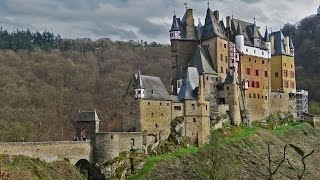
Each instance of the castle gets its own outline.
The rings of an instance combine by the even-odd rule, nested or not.
[[[182,19],[179,18],[174,14],[170,32],[172,63],[172,76],[171,91],[167,90],[159,77],[147,76],[139,71],[132,75],[122,102],[121,127],[121,132],[99,132],[99,119],[96,112],[80,112],[76,120],[77,138],[89,137],[93,139],[95,157],[101,157],[93,160],[97,163],[103,163],[118,156],[120,152],[136,148],[144,149],[167,139],[170,133],[172,119],[183,116],[182,134],[190,139],[190,145],[202,146],[208,142],[211,127],[222,119],[227,119],[233,125],[248,124],[263,120],[275,112],[286,112],[295,113],[296,107],[295,95],[296,91],[294,53],[294,46],[290,37],[284,37],[281,31],[269,33],[267,27],[263,36],[255,20],[251,23],[228,16],[225,23],[219,16],[219,11],[212,12],[208,7],[204,25],[199,22],[195,27],[192,9],[187,9]]]

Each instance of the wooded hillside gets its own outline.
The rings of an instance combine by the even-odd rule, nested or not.
[[[116,112],[122,110],[117,108],[133,73],[140,67],[143,74],[159,76],[166,86],[170,85],[171,63],[170,47],[154,43],[141,45],[131,42],[114,42],[107,39],[95,41],[91,41],[87,39],[77,40],[66,40],[49,32],[39,33],[32,33],[28,31],[18,31],[10,33],[1,29],[0,34],[0,70],[0,141],[18,141],[22,139],[29,141],[60,140],[73,140],[74,132],[73,122],[79,110],[83,111],[96,109],[101,120],[101,130],[107,130],[107,121],[112,119],[113,123],[117,123]],[[297,88],[309,90],[312,101],[310,109],[314,112],[320,113],[320,90],[319,76],[320,58],[320,16],[312,16],[304,19],[296,25],[286,24],[283,29],[284,35],[292,35],[296,50]]]

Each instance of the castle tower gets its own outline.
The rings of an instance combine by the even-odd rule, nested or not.
[[[181,38],[181,33],[178,20],[175,14],[174,13],[172,25],[170,31],[169,30],[170,35],[170,39],[171,41],[176,40],[180,40]]]
[[[200,123],[198,135],[198,145],[201,146],[207,143],[208,143],[210,132],[209,108],[209,102],[205,100],[205,90],[204,83],[205,79],[203,75],[200,76],[200,81],[198,91],[198,101],[200,109]]]
[[[77,139],[82,140],[91,139],[95,137],[95,134],[99,132],[99,124],[100,120],[97,114],[96,109],[95,111],[81,112],[80,110],[77,116],[75,121],[76,131],[76,135]]]
[[[172,64],[172,69],[171,94],[176,95],[179,93],[179,86],[181,86],[181,80],[182,74],[187,68],[190,60],[193,54],[195,49],[199,43],[197,27],[194,26],[194,22],[193,11],[192,9],[187,9],[182,19],[176,17],[176,15],[173,16],[173,22],[170,31],[171,48]]]
[[[240,22],[238,22],[238,25],[235,38],[236,48],[238,51],[242,53],[243,51],[244,53],[244,35],[243,35],[241,27]]]
[[[259,47],[260,43],[260,38],[258,33],[258,29],[255,23],[253,25],[253,33],[251,37],[249,38],[252,39],[253,39],[253,43],[255,47]]]
[[[271,44],[269,35],[267,27],[266,27],[264,39],[266,45],[268,49],[269,55],[270,53],[270,59],[271,57]]]
[[[145,88],[144,90],[141,77],[141,73],[139,69],[137,79],[137,83],[136,83],[134,91],[135,93],[135,98],[138,99],[143,99],[145,94],[144,92]]]

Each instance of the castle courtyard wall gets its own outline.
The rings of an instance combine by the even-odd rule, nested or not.
[[[22,155],[27,156],[33,158],[39,158],[39,159],[47,162],[51,162],[59,160],[69,159],[72,164],[76,164],[80,159],[85,159],[92,163],[92,147],[89,141],[55,141],[53,142],[10,142],[0,143],[0,154],[15,155]]]

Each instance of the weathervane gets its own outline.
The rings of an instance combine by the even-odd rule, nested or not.
[[[256,24],[256,18],[254,16],[254,24]]]
[[[186,8],[187,9],[189,8],[187,7],[188,3],[186,1],[184,4]]]

